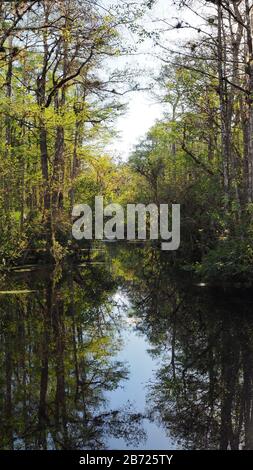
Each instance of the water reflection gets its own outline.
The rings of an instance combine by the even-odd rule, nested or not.
[[[171,259],[155,250],[134,248],[114,251],[111,262],[63,271],[50,270],[5,274],[0,281],[0,449],[90,449],[121,448],[149,448],[222,449],[253,448],[253,324],[251,295],[246,292],[238,294],[194,287],[170,268]]]
[[[150,416],[167,428],[171,435],[177,442],[179,448],[190,449],[253,449],[253,337],[252,294],[248,291],[208,289],[196,289],[175,275],[167,263],[160,260],[160,254],[149,252],[149,263],[144,262],[135,272],[135,282],[127,288],[135,313],[141,320],[137,327],[147,336],[152,347],[150,353],[161,359],[161,365],[156,375],[154,383],[150,386],[149,403]]]
[[[111,297],[116,285],[105,270],[92,267],[89,270],[76,271],[63,282],[57,272],[45,273],[44,279],[34,279],[34,275],[21,281],[28,286],[36,284],[37,289],[36,293],[22,295],[18,292],[12,296],[0,295],[0,319],[1,323],[0,346],[1,375],[0,380],[0,449],[49,449],[104,448],[108,435],[122,436],[127,441],[133,444],[144,437],[141,427],[141,416],[129,409],[107,409],[105,397],[105,392],[117,388],[120,382],[127,379],[127,370],[124,364],[114,360],[115,352],[120,346],[116,339],[115,329],[119,327],[120,318],[114,312]],[[8,278],[9,287],[13,292],[21,280]],[[6,293],[6,285],[3,292]]]

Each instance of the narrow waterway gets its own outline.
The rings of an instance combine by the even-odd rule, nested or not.
[[[253,448],[252,418],[253,394],[253,335],[252,296],[250,290],[238,291],[195,287],[172,271],[169,265],[160,261],[160,251],[149,249],[118,250],[115,255],[98,264],[92,263],[85,266],[67,266],[63,269],[28,267],[1,274],[0,285],[0,449],[174,449],[188,449]]]

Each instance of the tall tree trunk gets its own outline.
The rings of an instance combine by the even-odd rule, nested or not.
[[[9,171],[10,162],[9,160],[11,155],[12,139],[12,128],[11,117],[7,115],[5,122],[6,130],[6,150],[5,154],[6,162],[7,173],[4,179],[4,207],[7,218],[9,218],[10,208],[10,195],[9,191],[10,187],[9,182]],[[13,64],[12,51],[13,43],[13,39],[11,35],[8,39],[8,56],[7,63],[6,86],[6,96],[9,101],[11,101],[12,95],[12,86]]]
[[[223,56],[224,46],[222,37],[223,27],[223,20],[222,5],[220,0],[217,0],[218,18],[218,43],[217,45],[218,63],[219,91],[220,101],[221,134],[221,153],[223,172],[223,183],[225,200],[227,205],[229,198],[229,163],[230,143],[230,139],[228,123],[227,118],[226,93],[226,88],[224,78],[224,63]]]
[[[247,137],[248,139],[248,159],[248,201],[251,202],[253,201],[253,97],[253,50],[252,37],[251,14],[251,8],[249,4],[248,0],[245,0],[246,30],[247,49],[248,57],[247,67],[248,77],[248,133]]]

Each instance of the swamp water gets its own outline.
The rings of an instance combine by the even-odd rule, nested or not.
[[[105,251],[104,260],[77,266],[67,266],[63,270],[41,267],[26,267],[1,274],[0,289],[0,449],[6,449],[199,449],[253,448],[253,306],[250,292],[231,293],[212,291],[206,288],[196,288],[178,276],[174,276],[168,263],[161,261],[161,252],[135,248],[130,250],[118,250],[113,254]]]

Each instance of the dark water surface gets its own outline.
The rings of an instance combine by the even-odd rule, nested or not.
[[[170,259],[161,261],[161,253],[152,249],[136,248],[111,253],[105,252],[102,260],[81,266],[66,266],[63,270],[58,268],[36,269],[28,267],[0,275],[0,449],[220,449],[253,448],[253,306],[250,292],[225,292],[196,287],[171,271]]]

